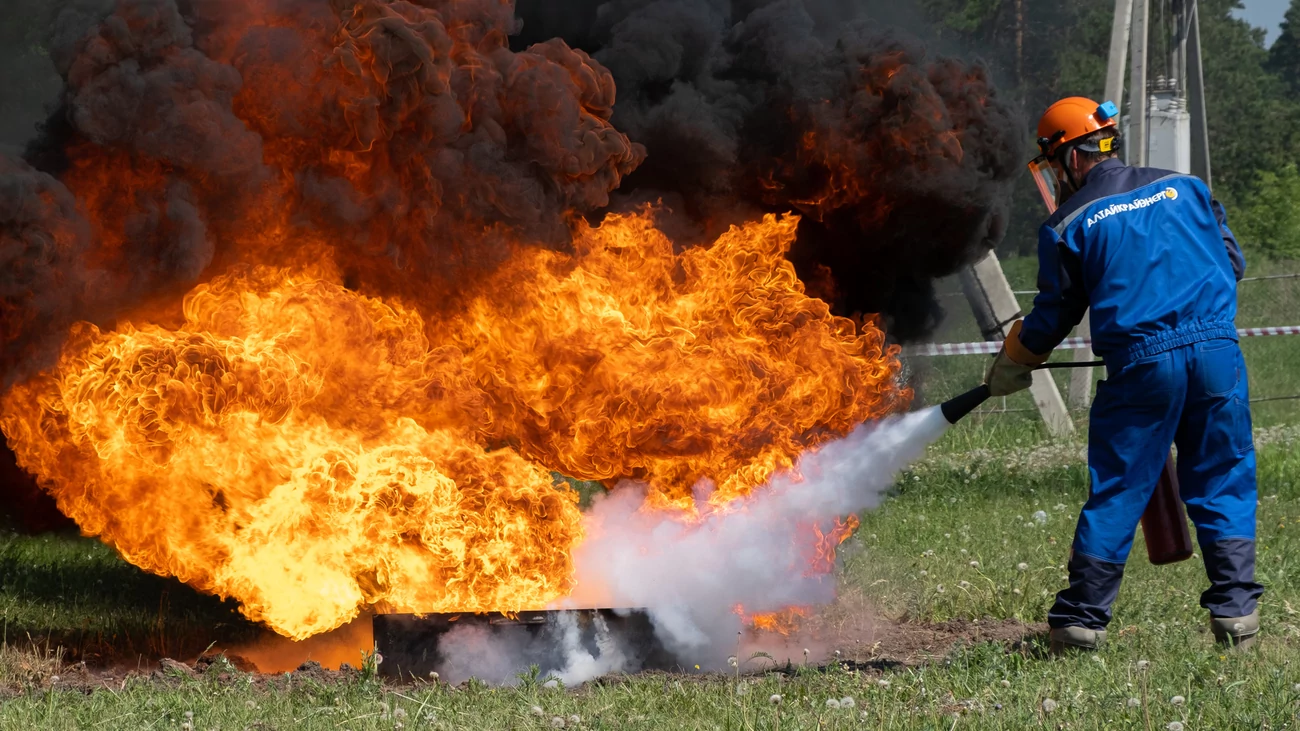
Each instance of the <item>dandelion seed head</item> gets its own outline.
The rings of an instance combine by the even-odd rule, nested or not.
[[[923,570],[919,572],[919,577],[924,578],[928,576],[928,571],[924,570]]]
[[[541,717],[546,716],[543,708],[537,705],[533,705],[530,710],[531,713],[536,716]]]
[[[856,707],[856,702],[854,698],[850,697],[842,697],[839,702],[841,709],[852,709]]]
[[[1180,722],[1174,721],[1169,723],[1168,723],[1166,727],[1167,731],[1184,731],[1184,725]]]
[[[1022,571],[1026,571],[1029,569],[1029,565],[1025,562],[1021,562],[1017,564],[1017,570]]]
[[[393,710],[393,717],[398,719],[402,719],[407,717],[407,712],[403,708],[399,707]]]
[[[568,717],[569,724],[573,725],[577,725],[581,723],[581,718],[578,714],[573,714]]]
[[[780,705],[782,701],[782,696],[779,694],[773,694],[769,696],[768,702],[772,705]]]
[[[887,688],[891,686],[891,681],[887,679],[882,678],[877,681],[878,686],[883,688]]]
[[[978,560],[973,560],[969,562],[970,567],[975,568],[979,568],[980,564]]]
[[[1049,714],[1055,711],[1059,704],[1054,699],[1049,698],[1042,701],[1042,708],[1045,713]]]
[[[1130,697],[1126,702],[1126,706],[1129,708],[1138,708],[1141,704],[1141,700],[1135,697]]]
[[[1137,661],[1136,666],[1139,671],[1144,671],[1148,669],[1150,665],[1150,661],[1142,659]]]
[[[828,709],[840,709],[840,702],[836,699],[833,698],[826,700],[825,705]]]
[[[438,681],[440,677],[439,673],[435,671],[430,671],[428,674],[429,679],[434,681]]]
[[[551,727],[556,728],[564,728],[566,724],[565,718],[559,716],[555,716],[551,718],[550,723]]]
[[[1011,684],[1009,680],[1005,679],[1003,679],[1000,684],[1003,688],[1007,688],[1011,687]]]
[[[959,588],[964,589],[968,589],[971,585],[968,581],[963,580],[958,583]]]
[[[1171,705],[1178,706],[1182,706],[1185,702],[1185,698],[1180,695],[1174,695],[1170,700]]]
[[[938,584],[936,587],[936,592],[941,594],[945,592],[945,588],[943,584]]]

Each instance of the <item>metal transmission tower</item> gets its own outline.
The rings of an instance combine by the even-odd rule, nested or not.
[[[1123,108],[1123,78],[1127,56],[1131,51],[1128,113],[1124,120],[1128,164],[1155,167],[1197,175],[1210,185],[1211,173],[1197,0],[1116,0],[1105,95]],[[1071,405],[1082,409],[1090,404],[1093,382],[1092,369],[1080,369],[1072,374],[1069,394]],[[1093,360],[1091,348],[1075,351],[1074,360]],[[1086,318],[1076,334],[1086,338],[1089,334]]]

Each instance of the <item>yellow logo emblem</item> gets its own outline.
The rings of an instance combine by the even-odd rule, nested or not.
[[[1170,187],[1165,190],[1165,195],[1167,199],[1171,200],[1176,200],[1178,196],[1178,192],[1174,188]]]

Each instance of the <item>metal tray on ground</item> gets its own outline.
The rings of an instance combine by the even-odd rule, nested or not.
[[[442,681],[457,683],[472,676],[493,684],[512,683],[536,666],[539,677],[677,669],[681,666],[657,637],[647,612],[637,609],[578,609],[566,610],[525,611],[512,615],[497,613],[475,614],[376,614],[373,619],[373,633],[376,649],[380,656],[379,674],[392,678],[427,679],[435,672]]]

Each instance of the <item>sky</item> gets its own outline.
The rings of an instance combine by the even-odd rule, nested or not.
[[[1262,27],[1268,30],[1267,42],[1271,44],[1278,34],[1278,28],[1289,5],[1289,0],[1242,0],[1245,9],[1236,11],[1236,16],[1246,20],[1256,27]]]

